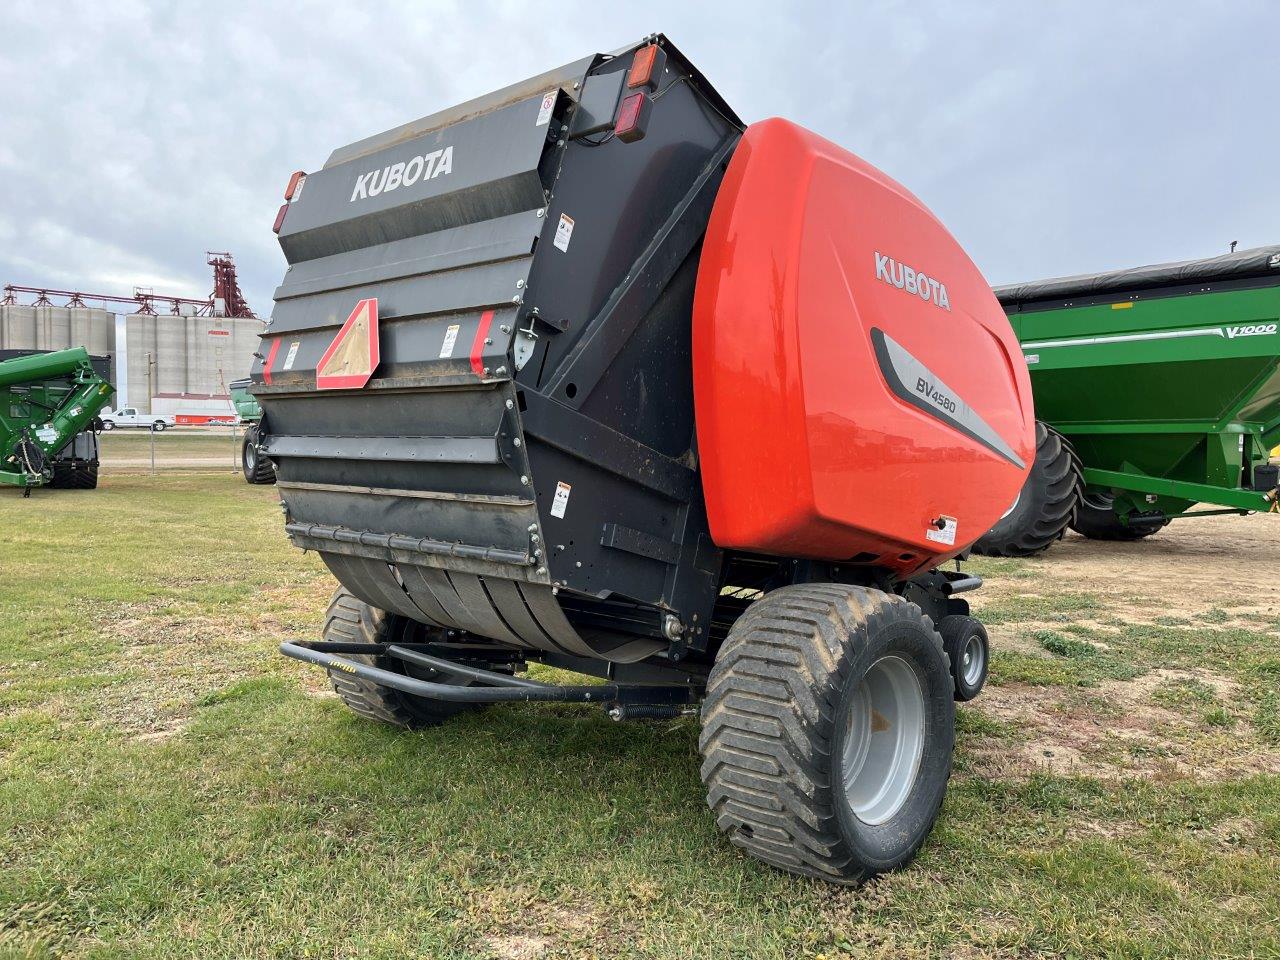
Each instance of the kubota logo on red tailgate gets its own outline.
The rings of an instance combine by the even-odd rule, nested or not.
[[[919,271],[888,256],[875,252],[876,278],[949,311],[951,310],[945,285]]]

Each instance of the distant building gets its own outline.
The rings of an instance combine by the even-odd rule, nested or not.
[[[115,406],[129,405],[151,413],[151,399],[159,395],[195,395],[220,398],[228,397],[228,383],[247,375],[263,324],[256,318],[132,313],[121,318],[105,309],[91,307],[0,305],[0,349],[54,350],[83,345],[91,355],[104,355],[111,359],[111,379],[119,391]]]

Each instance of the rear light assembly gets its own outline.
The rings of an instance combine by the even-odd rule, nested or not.
[[[637,50],[627,77],[626,85],[628,89],[644,88],[651,90],[656,89],[665,68],[666,54],[657,44],[650,44]]]
[[[279,234],[283,224],[289,205],[300,196],[307,174],[299,169],[292,174],[283,195],[285,202],[278,210],[273,227],[273,232]]]
[[[644,92],[637,92],[626,97],[622,100],[615,123],[614,132],[617,139],[626,144],[644,138],[653,102]]]
[[[296,198],[300,193],[306,177],[306,173],[300,170],[293,173],[284,194],[284,200],[290,202]]]

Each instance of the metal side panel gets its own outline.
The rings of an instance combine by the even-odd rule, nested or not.
[[[278,239],[289,263],[322,257],[539,208],[546,201],[538,168],[548,139],[548,123],[538,124],[542,97],[536,96],[308,175],[302,192],[289,204]]]
[[[367,389],[385,389],[419,385],[472,384],[502,366],[515,331],[517,310],[529,277],[536,238],[545,221],[534,210],[520,214],[293,264],[277,293],[277,304],[252,371],[256,396],[314,390],[316,367],[357,302],[373,297],[378,301],[381,362]],[[479,373],[472,357],[481,359]]]
[[[318,329],[335,332],[347,318],[353,305],[360,299],[373,298],[378,299],[380,323],[411,317],[472,311],[477,309],[508,307],[518,294],[528,274],[529,258],[483,263],[467,267],[372,283],[358,287],[358,297],[349,289],[340,289],[291,298],[278,303],[268,333],[272,337]]]
[[[543,219],[534,209],[525,212],[348,252],[299,262],[290,266],[274,297],[277,303],[298,297],[396,279],[401,279],[488,263],[531,256],[533,243],[542,228]]]

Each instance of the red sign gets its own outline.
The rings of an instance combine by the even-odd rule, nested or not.
[[[230,336],[232,331],[220,329],[211,329],[207,331],[209,336]]]
[[[318,390],[331,389],[359,389],[367,383],[380,361],[380,349],[378,329],[378,307],[376,297],[359,301],[319,361],[316,371],[316,386]]]

